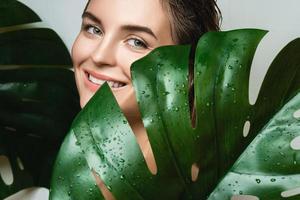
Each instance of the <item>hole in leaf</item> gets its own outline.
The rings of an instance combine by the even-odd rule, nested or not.
[[[130,124],[133,131],[135,135],[140,148],[144,157],[149,170],[153,175],[157,174],[157,167],[154,155],[150,144],[146,129],[145,128],[142,122],[141,117],[137,123],[136,121],[134,125],[132,125]]]
[[[96,182],[97,185],[105,199],[106,200],[116,200],[116,199],[113,195],[112,193],[104,183],[102,180],[93,169],[92,172],[95,178]]]
[[[152,148],[150,144],[147,132],[143,122],[142,119],[141,115],[139,111],[138,110],[136,115],[132,115],[132,113],[128,113],[124,112],[125,118],[126,116],[127,121],[133,132],[135,134],[136,140],[140,148],[145,159],[145,161],[149,170],[153,175],[157,174],[157,167],[155,159]],[[136,101],[133,103],[137,105],[133,105],[137,107],[138,107],[138,103]]]
[[[281,194],[281,196],[285,198],[290,197],[297,196],[295,195],[300,195],[300,187],[297,188],[285,191],[284,190]]]
[[[235,195],[231,197],[231,200],[259,200],[259,198],[255,196],[251,195]]]
[[[17,159],[16,158],[19,168],[22,170],[24,170],[24,166],[20,158],[18,156]]]
[[[2,179],[6,185],[11,185],[13,182],[13,175],[11,165],[7,157],[5,156],[0,156],[0,174]]]
[[[291,141],[290,145],[293,150],[300,150],[300,136],[299,136],[295,138]]]
[[[300,109],[296,111],[295,111],[293,115],[294,118],[299,119],[300,117]]]
[[[194,163],[191,168],[191,178],[193,182],[197,181],[199,173],[199,167],[197,163]]]
[[[243,128],[243,136],[246,137],[247,137],[250,131],[251,124],[250,121],[246,121]]]

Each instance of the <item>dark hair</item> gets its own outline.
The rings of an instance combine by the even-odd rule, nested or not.
[[[196,117],[195,115],[194,94],[194,77],[193,68],[194,55],[198,40],[205,33],[209,31],[219,31],[222,17],[220,10],[217,5],[216,0],[160,0],[161,4],[168,11],[169,19],[171,23],[171,29],[172,37],[175,43],[180,44],[190,44],[191,46],[190,60],[189,71],[189,95],[190,109],[192,123],[194,126]],[[84,10],[86,10],[90,0],[89,0]]]
[[[209,31],[219,31],[222,17],[220,10],[217,5],[215,0],[160,0],[163,6],[168,9],[169,18],[171,25],[172,33],[172,37],[175,42],[179,44],[190,44],[191,46],[190,58],[189,69],[189,104],[191,116],[192,125],[195,126],[196,116],[195,110],[194,91],[194,63],[195,51],[199,38],[205,33]]]
[[[215,0],[160,0],[163,6],[167,8],[170,17],[172,32],[174,41],[179,44],[191,44],[193,47],[198,40],[200,36],[209,31],[217,31],[220,29],[219,27],[221,15],[218,7]]]

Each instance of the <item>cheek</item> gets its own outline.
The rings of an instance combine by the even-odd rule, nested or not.
[[[142,53],[133,52],[132,50],[128,49],[128,47],[122,47],[124,48],[120,48],[117,54],[118,60],[118,66],[122,66],[121,67],[123,71],[127,76],[131,78],[131,74],[130,71],[132,63],[145,56],[151,51],[149,50],[148,50]]]
[[[87,90],[83,89],[79,91],[80,95],[80,105],[82,109],[92,97],[92,96],[95,94]]]
[[[118,92],[114,94],[117,100],[117,101],[126,117],[127,117],[130,123],[135,123],[140,117],[138,106],[135,95],[135,92],[131,84],[126,91]],[[121,67],[123,72],[131,79],[130,68],[131,68],[131,64],[137,60],[147,55],[150,51],[146,51],[142,53],[140,53],[134,52],[126,47],[122,48],[120,48],[117,53],[118,62],[118,66],[120,66]]]
[[[71,52],[71,55],[74,67],[75,69],[75,64],[76,66],[78,60],[80,60],[79,58],[81,55],[80,50],[79,52],[80,48],[80,34],[76,39],[74,43],[73,44]]]
[[[71,53],[72,57],[75,79],[80,98],[80,103],[81,107],[84,107],[87,102],[91,97],[93,94],[84,88],[84,79],[82,71],[80,70],[82,65],[89,57],[91,53],[92,52],[90,52],[92,48],[89,48],[91,44],[90,45],[91,42],[80,35],[79,35],[75,41],[73,45]]]
[[[92,41],[87,39],[81,34],[79,34],[73,45],[71,53],[73,62],[74,68],[79,67],[80,64],[89,58],[89,57],[92,53],[94,48],[94,45]]]

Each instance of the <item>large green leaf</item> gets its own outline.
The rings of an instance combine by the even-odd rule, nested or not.
[[[54,168],[51,187],[50,199],[104,199],[95,185],[91,171],[94,170],[117,199],[206,199],[218,183],[262,128],[289,99],[298,92],[300,86],[299,57],[300,43],[297,39],[284,48],[271,65],[255,105],[250,105],[248,98],[249,76],[252,59],[257,45],[266,32],[261,30],[247,29],[224,32],[213,32],[205,34],[199,41],[195,56],[195,65],[194,69],[195,87],[196,123],[194,129],[190,120],[188,79],[189,59],[190,46],[176,46],[160,47],[132,65],[132,76],[137,98],[142,116],[156,161],[158,170],[156,175],[151,174],[147,167],[134,135],[112,94],[107,84],[103,85],[76,118],[73,123],[70,131],[62,146]],[[191,167],[194,163],[199,166],[200,172],[198,179],[194,183],[191,179]],[[246,132],[245,126],[250,123],[250,131]],[[277,139],[284,143],[285,138]],[[216,199],[224,199],[222,195]],[[266,146],[263,151],[269,151]],[[277,88],[275,83],[281,84]],[[254,147],[259,149],[258,145]]]
[[[0,178],[0,200],[25,188],[34,186],[49,187],[50,177],[54,161],[60,145],[72,121],[79,110],[79,106],[78,97],[75,85],[73,72],[67,69],[50,67],[39,68],[13,69],[0,70],[0,155],[8,158],[12,169],[13,181],[9,186]]]
[[[42,27],[42,25],[34,22],[41,22],[40,18],[29,8],[16,0],[1,0],[0,5],[0,65],[57,65],[61,65],[71,67],[72,65],[71,59],[68,50],[56,32],[51,29]]]
[[[29,29],[19,30],[11,32],[5,32],[0,34],[0,65],[61,65],[71,67],[71,60],[70,55],[67,49],[62,41],[59,37],[53,30],[45,28],[37,28],[33,29]]]
[[[68,69],[71,65],[71,59],[68,51],[60,38],[53,30],[40,27],[40,18],[31,10],[26,6],[15,0],[1,0],[0,3],[0,159],[1,169],[3,169],[3,161],[8,162],[8,167],[12,169],[12,180],[7,181],[8,172],[4,177],[1,170],[0,187],[0,199],[7,197],[25,188],[35,186],[45,187],[49,188],[50,176],[54,161],[60,145],[76,114],[80,110],[77,91],[76,90],[73,72]]]
[[[208,199],[230,199],[234,196],[242,199],[247,197],[243,195],[249,195],[253,198],[263,200],[276,199],[299,199],[300,195],[299,191],[300,185],[299,177],[300,173],[300,166],[298,162],[300,154],[299,149],[293,149],[291,143],[297,141],[300,131],[299,117],[297,117],[297,112],[300,102],[299,96],[300,86],[300,39],[296,39],[288,44],[278,55],[272,63],[265,78],[264,82],[261,88],[259,96],[255,105],[252,109],[251,114],[248,119],[251,123],[251,130],[249,133],[250,138],[256,137],[247,148]],[[256,134],[264,124],[264,127],[257,136]],[[264,122],[266,118],[270,121],[268,123]],[[275,116],[273,111],[279,111]],[[290,101],[286,104],[289,99]]]
[[[41,20],[37,14],[33,12],[33,11],[23,4],[15,0],[1,0],[0,3],[0,30],[4,27],[13,26],[28,23],[38,22],[41,21]]]
[[[243,195],[250,195],[261,200],[278,200],[283,199],[296,200],[300,198],[300,152],[299,154],[300,146],[299,140],[300,138],[300,127],[299,116],[294,118],[294,114],[300,109],[300,93],[295,97],[282,108],[268,123],[254,140],[248,147],[210,196],[209,200],[218,199],[226,199],[230,200],[233,196],[240,197],[242,200]]]

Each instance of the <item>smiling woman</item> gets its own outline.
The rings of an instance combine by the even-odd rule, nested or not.
[[[116,99],[127,119],[136,137],[144,156],[149,169],[153,174],[157,173],[156,164],[140,114],[135,96],[135,92],[131,80],[131,76],[130,67],[133,62],[143,57],[155,48],[166,45],[185,44],[191,44],[194,49],[198,39],[205,32],[219,30],[219,11],[214,0],[199,0],[195,1],[181,0],[103,0],[90,0],[87,5],[82,16],[82,28],[72,48],[72,55],[77,87],[79,92],[81,106],[83,108],[105,81],[109,84]],[[114,199],[101,182],[100,178],[96,177],[102,193],[107,194],[106,199]],[[191,74],[191,88],[193,83]],[[191,51],[191,55],[195,54]]]
[[[105,80],[108,81],[109,85],[113,88],[114,93],[123,110],[128,115],[133,111],[127,112],[127,105],[134,92],[131,83],[130,66],[136,60],[144,56],[157,46],[175,44],[171,36],[171,30],[168,18],[158,1],[149,1],[151,0],[141,1],[137,0],[133,1],[112,1],[104,0],[98,1],[92,0],[83,15],[82,29],[73,47],[72,52],[77,84],[81,99],[80,99],[82,108]]]

